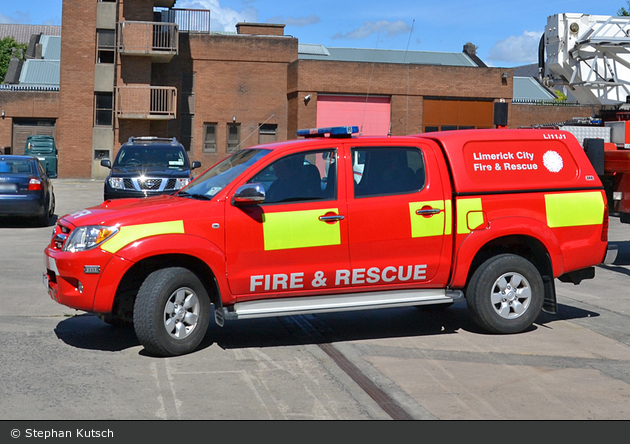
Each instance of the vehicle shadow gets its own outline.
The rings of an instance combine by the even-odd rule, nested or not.
[[[276,318],[268,324],[280,322],[283,327],[261,328],[260,320],[247,326],[248,321],[235,322],[222,328],[214,326],[212,334],[206,336],[204,342],[214,342],[223,349],[291,345],[317,344],[376,339],[447,335],[456,334],[460,330],[481,335],[489,334],[478,326],[471,318],[465,301],[461,301],[448,308],[430,307],[410,307],[350,312],[327,313]],[[556,321],[600,316],[596,313],[570,306],[559,304],[557,315],[542,313],[526,332],[533,331],[540,327],[545,327]]]
[[[615,268],[609,265],[616,265],[621,266],[630,265],[630,241],[612,241],[608,243],[608,249],[606,257],[603,266],[608,266],[605,268],[612,269],[618,271],[620,271]]]
[[[455,334],[461,330],[481,335],[488,334],[477,326],[469,315],[465,301],[460,301],[447,308],[425,307],[409,307],[349,312],[341,312],[257,319],[227,322],[223,328],[211,322],[207,333],[198,350],[202,350],[215,344],[224,349],[278,347],[377,339],[447,335]],[[63,319],[54,330],[58,338],[70,346],[89,350],[120,351],[141,345],[136,336],[132,326],[114,326],[104,323],[96,315],[85,314]],[[556,321],[600,316],[598,313],[560,304],[557,315],[542,313],[528,331],[534,331],[538,328],[546,327]],[[140,355],[150,356],[140,349]]]
[[[36,219],[25,217],[5,216],[0,218],[0,229],[5,228],[45,228],[44,226],[40,225]],[[49,218],[46,228],[56,224],[58,217],[56,214]]]
[[[54,331],[57,337],[65,343],[71,346],[83,349],[107,351],[120,351],[140,345],[132,325],[116,326],[107,324],[100,320],[97,316],[90,314],[82,314],[67,318],[58,323]]]

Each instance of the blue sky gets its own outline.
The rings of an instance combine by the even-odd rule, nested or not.
[[[488,66],[511,67],[537,62],[537,47],[549,15],[564,13],[581,13],[597,15],[616,15],[621,7],[629,9],[627,0],[593,0],[586,2],[571,0],[453,0],[449,1],[403,0],[321,0],[299,1],[275,0],[177,0],[175,7],[190,9],[211,9],[211,31],[235,31],[236,22],[282,23],[286,25],[285,34],[298,38],[301,43],[316,43],[332,47],[342,47],[431,51],[460,52],[468,41],[478,46],[477,54]],[[35,24],[61,24],[62,0],[0,0],[0,23]]]

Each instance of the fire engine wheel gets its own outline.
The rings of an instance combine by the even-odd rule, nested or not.
[[[186,268],[172,267],[155,271],[146,278],[139,291],[135,301],[133,318],[135,332],[140,342],[148,353],[159,356],[175,356],[192,352],[197,348],[205,336],[209,322],[210,304],[208,295],[203,285],[197,276]]]
[[[523,257],[511,254],[503,254],[487,260],[474,273],[469,283],[466,295],[467,302],[473,318],[477,324],[486,330],[493,333],[518,333],[530,327],[536,319],[541,311],[544,298],[544,288],[541,275],[534,265]]]

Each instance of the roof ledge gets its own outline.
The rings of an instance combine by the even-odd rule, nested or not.
[[[262,35],[283,36],[284,32],[285,24],[254,23],[240,22],[236,24],[237,34],[256,35]]]

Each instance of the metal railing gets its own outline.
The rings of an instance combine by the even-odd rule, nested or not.
[[[117,86],[115,92],[115,108],[117,117],[123,119],[146,119],[163,120],[176,118],[177,94],[177,90],[175,87],[161,86]]]
[[[542,99],[512,99],[512,104],[521,104],[543,106],[550,106],[571,107],[575,107],[584,106],[577,102],[573,102],[558,100],[548,99],[550,100]]]
[[[178,52],[178,26],[174,23],[148,22],[125,21],[118,23],[117,44],[119,52],[123,54],[142,54],[169,53],[175,56]]]
[[[180,9],[174,8],[161,12],[163,22],[168,22],[177,24],[180,32],[195,33],[210,33],[210,10],[196,9]]]
[[[57,92],[60,90],[59,86],[36,86],[30,85],[8,84],[0,84],[0,90],[19,91],[36,91],[53,92]]]

